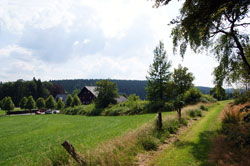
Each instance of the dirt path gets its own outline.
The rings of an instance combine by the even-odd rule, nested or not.
[[[183,126],[179,128],[176,134],[171,134],[170,137],[165,140],[163,144],[160,145],[156,151],[151,151],[144,153],[138,154],[137,157],[137,162],[134,164],[137,166],[146,166],[157,156],[171,144],[176,141],[177,141],[179,136],[183,134],[186,130],[187,129],[191,127],[197,120],[200,120],[197,118],[193,119],[190,119],[187,126]]]

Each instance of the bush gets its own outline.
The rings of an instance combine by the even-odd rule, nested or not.
[[[8,110],[6,111],[14,110],[15,106],[11,98],[12,97],[5,97],[3,100],[3,105],[2,103],[3,107],[3,110]]]
[[[186,104],[194,104],[200,101],[200,99],[202,95],[201,91],[198,89],[193,87],[191,88],[187,91],[185,92],[184,96],[184,100]]]
[[[26,107],[27,101],[28,101],[27,97],[23,97],[19,103],[20,108],[25,109]]]
[[[234,105],[242,104],[248,102],[246,101],[250,101],[250,92],[246,92],[243,94],[238,98],[234,100]]]
[[[217,100],[210,95],[202,95],[200,99],[201,102],[206,103],[216,102]]]
[[[30,110],[35,108],[36,106],[36,104],[32,96],[30,96],[29,95],[28,100],[25,107],[26,109],[30,109]]]
[[[40,97],[41,98],[38,98],[36,102],[36,106],[40,109],[44,109],[45,107],[45,103],[44,99]]]
[[[174,134],[178,131],[178,129],[180,126],[180,122],[176,119],[170,119],[166,121],[163,125],[164,126],[164,130],[168,131],[169,133]]]
[[[56,107],[56,103],[52,95],[50,95],[46,100],[45,102],[46,106],[46,108],[51,109],[55,109]]]
[[[202,115],[202,113],[200,109],[196,109],[198,110],[190,110],[188,114],[189,114],[189,116],[194,118],[195,117],[199,116],[200,118]]]
[[[146,137],[142,137],[139,139],[139,143],[142,145],[143,149],[147,151],[152,150],[157,150],[159,142],[158,143],[157,139],[151,136],[144,136]]]
[[[208,108],[206,106],[202,105],[201,104],[200,109],[204,111],[208,111]]]

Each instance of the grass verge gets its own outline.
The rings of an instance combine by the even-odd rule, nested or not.
[[[209,108],[207,115],[197,122],[190,128],[181,136],[180,136],[178,141],[171,145],[158,156],[154,159],[150,165],[165,166],[169,165],[170,166],[184,166],[189,165],[193,166],[198,165],[204,165],[204,166],[208,164],[208,154],[211,143],[211,140],[215,135],[217,131],[220,127],[220,123],[218,117],[224,106],[228,101],[222,101]]]

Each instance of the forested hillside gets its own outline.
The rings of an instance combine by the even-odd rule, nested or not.
[[[147,81],[145,80],[113,80],[113,79],[109,81],[116,83],[120,94],[125,94],[127,95],[135,93],[138,97],[139,95],[141,99],[145,99],[146,95],[145,86],[146,88]],[[74,89],[81,89],[85,86],[94,86],[96,85],[96,81],[100,81],[102,79],[76,79],[72,80],[53,80],[49,82],[52,82],[54,84],[60,84],[68,93],[72,93]]]
[[[142,99],[145,99],[146,97],[146,92],[145,88],[147,84],[147,81],[145,80],[117,80],[113,79],[111,81],[117,84],[119,91],[120,94],[124,93],[128,95],[134,93]],[[68,93],[72,93],[74,89],[81,89],[85,86],[94,86],[96,82],[96,81],[100,81],[100,79],[76,79],[72,80],[53,80],[49,82],[52,82],[54,84],[60,84]],[[209,94],[211,88],[207,87],[197,86],[201,91],[201,92],[205,94]]]

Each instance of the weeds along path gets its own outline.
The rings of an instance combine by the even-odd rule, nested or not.
[[[185,165],[194,166],[200,165],[205,166],[209,164],[207,162],[208,154],[212,138],[214,137],[221,124],[218,118],[220,114],[224,107],[229,101],[221,101],[216,104],[210,108],[205,117],[200,120],[196,122],[181,135],[178,138],[175,142],[170,145],[157,156],[147,165],[154,166],[187,166]]]

